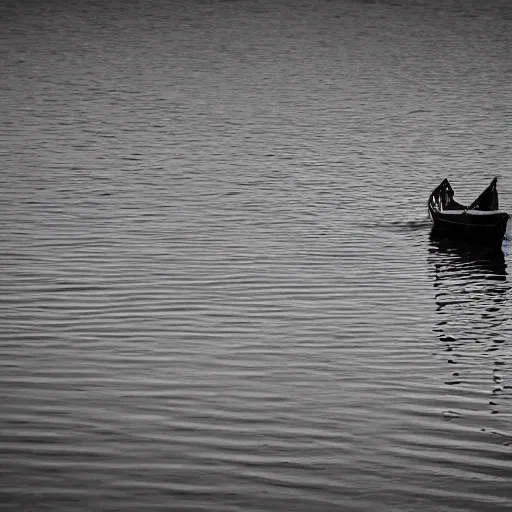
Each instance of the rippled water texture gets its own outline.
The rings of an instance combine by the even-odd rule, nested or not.
[[[507,1],[214,1],[38,2],[26,0],[0,6],[0,289],[0,508],[11,511],[375,511],[504,511],[512,501],[512,351],[510,239],[496,253],[430,239],[426,203],[430,191],[448,176],[461,203],[472,201],[497,174],[502,208],[512,213],[511,105],[512,95],[512,12]]]

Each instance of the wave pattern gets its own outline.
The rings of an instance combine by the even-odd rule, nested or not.
[[[429,192],[446,174],[461,197],[477,194],[509,162],[510,118],[505,108],[509,82],[510,19],[505,6],[473,5],[471,12],[456,2],[329,2],[320,7],[306,2],[132,2],[123,4],[86,2],[27,4],[1,8],[0,33],[7,51],[0,83],[2,91],[0,215],[0,498],[4,510],[150,510],[267,511],[271,510],[502,511],[509,505],[512,455],[512,341],[509,239],[498,254],[463,249],[430,239],[425,203]],[[512,210],[512,179],[502,174],[499,186],[503,210]]]

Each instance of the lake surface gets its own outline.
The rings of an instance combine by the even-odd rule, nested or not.
[[[498,175],[501,207],[512,213],[512,9],[508,1],[226,1],[24,2],[0,6],[0,152],[0,509],[12,511],[391,511],[504,511],[512,501],[512,243],[510,233],[499,252],[468,250],[430,239],[426,203],[430,191],[448,176],[460,202],[470,202]]]

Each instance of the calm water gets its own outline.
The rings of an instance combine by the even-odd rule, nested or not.
[[[497,174],[502,208],[512,212],[512,56],[512,8],[508,2],[416,1],[223,1],[25,2],[0,6],[0,381],[0,508],[15,511],[341,511],[504,511],[512,501],[512,340],[511,241],[504,240],[503,252],[469,251],[430,239],[426,200],[430,190],[448,176],[461,202],[471,202]]]

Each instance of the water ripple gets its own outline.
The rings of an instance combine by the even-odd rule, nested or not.
[[[5,510],[47,510],[370,511],[501,511],[509,507],[511,474],[512,334],[508,238],[500,251],[486,252],[430,239],[425,204],[429,191],[448,175],[462,203],[509,163],[510,117],[508,113],[510,22],[505,5],[451,2],[327,2],[320,6],[302,2],[130,2],[121,8],[110,2],[28,3],[1,7],[0,36],[6,54],[0,76],[2,171],[0,175],[0,398],[0,498]],[[512,180],[502,171],[499,184],[501,208],[512,212]]]

